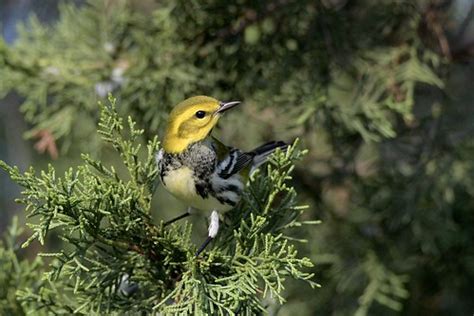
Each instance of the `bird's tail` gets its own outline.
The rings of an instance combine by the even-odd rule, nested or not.
[[[252,168],[251,172],[252,172],[267,160],[268,156],[272,154],[278,147],[282,150],[287,150],[285,149],[289,147],[289,145],[282,141],[272,141],[267,143],[266,143],[256,148],[250,152],[254,156],[252,162]]]

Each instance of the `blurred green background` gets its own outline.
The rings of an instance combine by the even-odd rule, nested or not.
[[[298,137],[309,153],[294,171],[294,182],[302,201],[310,205],[307,219],[322,219],[322,225],[295,231],[295,236],[309,241],[297,247],[315,263],[316,280],[323,288],[312,291],[298,283],[289,283],[286,295],[288,302],[278,314],[317,315],[470,315],[474,310],[474,5],[471,0],[363,0],[187,1],[146,0],[140,1],[13,1],[2,0],[0,4],[0,23],[3,39],[0,44],[0,159],[25,170],[30,165],[43,170],[49,162],[61,171],[80,162],[80,152],[89,153],[111,162],[110,149],[102,147],[95,132],[98,110],[97,102],[105,99],[109,92],[118,98],[119,111],[135,118],[148,136],[160,135],[170,108],[185,98],[197,94],[211,95],[222,100],[242,100],[245,106],[226,115],[215,132],[224,142],[246,149],[271,139],[293,140]],[[0,232],[6,231],[13,215],[18,215],[23,226],[22,209],[13,202],[20,193],[3,171],[0,175]],[[156,195],[157,219],[171,217],[185,206],[160,191]],[[20,256],[33,258],[37,249],[31,247]]]

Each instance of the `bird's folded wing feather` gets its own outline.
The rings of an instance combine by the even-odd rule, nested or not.
[[[220,141],[213,137],[214,145],[218,158],[217,172],[221,178],[226,179],[250,166],[254,157],[253,153],[245,153],[237,149],[223,145]]]

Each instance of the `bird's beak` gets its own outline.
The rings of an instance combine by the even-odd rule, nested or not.
[[[220,106],[216,112],[216,114],[220,114],[232,108],[241,103],[240,101],[232,101],[230,102],[220,102]]]

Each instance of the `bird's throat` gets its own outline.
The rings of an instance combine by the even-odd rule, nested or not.
[[[167,135],[163,140],[163,148],[166,153],[175,154],[181,153],[181,152],[185,151],[192,142],[190,139],[185,138],[181,138],[177,135],[170,134],[172,135]]]

